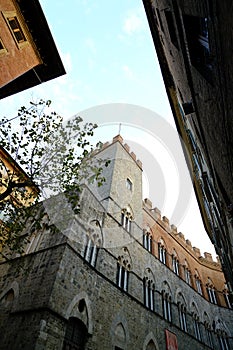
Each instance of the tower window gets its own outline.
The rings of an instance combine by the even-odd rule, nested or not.
[[[127,177],[126,184],[126,188],[131,191],[132,191],[133,185],[130,179],[128,178]]]

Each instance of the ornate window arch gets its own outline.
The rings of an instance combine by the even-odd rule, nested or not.
[[[154,277],[152,272],[150,268],[147,268],[145,271],[143,281],[144,299],[144,305],[149,309],[152,311],[154,311],[155,307],[154,302],[154,296],[155,286]]]
[[[186,305],[185,300],[181,292],[179,292],[177,296],[177,301],[178,311],[179,317],[180,327],[183,331],[187,332],[187,318],[186,313],[187,315],[187,309]]]
[[[152,252],[152,232],[148,224],[147,226],[143,231],[143,244],[144,248],[148,250],[150,252]]]
[[[215,324],[215,328],[219,344],[221,350],[230,350],[228,339],[228,334],[223,323],[219,318],[218,320]]]
[[[217,331],[217,335],[220,347],[221,350],[230,350],[229,344],[228,341],[228,336],[226,332],[221,330],[222,331]]]
[[[94,220],[93,219],[92,224],[94,223],[96,227],[97,228],[90,228],[87,230],[86,237],[86,245],[84,255],[85,260],[89,263],[94,267],[95,267],[99,248],[103,245],[103,239],[100,224],[98,220]]]
[[[163,283],[163,288],[161,292],[162,298],[162,304],[163,316],[167,321],[171,322],[172,320],[172,309],[171,304],[172,306],[171,290],[167,282],[165,280]]]
[[[185,259],[183,267],[184,269],[184,274],[185,282],[190,285],[191,285],[191,272],[189,266],[189,265],[186,259]]]
[[[202,339],[201,335],[200,322],[200,318],[199,313],[197,307],[194,302],[192,302],[191,307],[192,311],[192,315],[194,331],[195,336],[200,342]]]
[[[118,255],[117,268],[117,285],[125,291],[129,290],[128,289],[128,286],[129,272],[131,269],[131,258],[129,254],[128,250],[125,246],[122,250],[122,253],[119,257]]]
[[[226,305],[228,308],[232,309],[232,305],[229,297],[229,290],[227,285],[225,282],[223,293],[224,298]]]
[[[158,244],[158,255],[159,259],[162,263],[166,265],[167,256],[167,252],[163,238],[160,238]]]
[[[209,298],[209,301],[214,304],[218,304],[216,290],[212,281],[210,278],[208,278],[206,286],[207,293]]]
[[[204,322],[205,336],[205,343],[211,348],[213,348],[213,335],[210,319],[206,312],[204,312],[203,318]]]
[[[196,288],[197,292],[201,295],[203,295],[202,287],[202,283],[200,277],[200,276],[197,269],[195,269],[195,273],[194,275]]]
[[[122,227],[128,231],[129,232],[131,232],[132,226],[133,216],[133,212],[130,206],[128,205],[126,208],[122,209],[121,214],[121,221]]]
[[[172,260],[172,268],[174,273],[179,276],[179,261],[177,253],[175,249],[173,249]]]

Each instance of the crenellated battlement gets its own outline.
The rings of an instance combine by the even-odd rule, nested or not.
[[[214,261],[211,253],[207,252],[204,252],[204,258],[201,254],[201,253],[200,249],[194,246],[192,246],[192,244],[190,240],[185,238],[185,236],[182,232],[178,232],[177,228],[174,224],[170,224],[170,223],[169,219],[165,216],[161,216],[161,211],[156,207],[153,208],[151,200],[147,198],[145,198],[143,202],[143,206],[144,208],[162,228],[164,228],[167,233],[168,233],[179,243],[192,254],[198,259],[200,259],[202,263],[209,265],[221,266],[220,263],[218,256],[216,259],[218,261]]]
[[[137,158],[136,154],[131,150],[129,145],[125,143],[121,135],[120,136],[119,134],[114,137],[113,136],[112,142],[107,142],[103,144],[101,149],[103,150],[105,149],[112,144],[117,142],[121,143],[124,148],[126,151],[137,164],[140,168],[141,170],[142,168],[142,162],[138,159]]]

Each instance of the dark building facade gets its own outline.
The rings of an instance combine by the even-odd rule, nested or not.
[[[111,160],[110,165],[103,171],[106,181],[103,186],[84,186],[78,197],[79,213],[75,214],[63,194],[43,202],[43,210],[42,229],[36,230],[32,221],[22,234],[22,238],[28,237],[21,256],[10,256],[0,262],[0,349],[20,350],[45,349],[55,350],[64,349],[115,350],[210,349],[229,350],[233,347],[232,330],[232,307],[228,298],[229,294],[219,262],[214,261],[208,252],[202,257],[198,248],[193,247],[166,217],[161,217],[160,210],[153,208],[150,199],[142,200],[142,164],[118,134],[111,143],[106,143],[96,157]]]
[[[233,144],[232,99],[232,78],[233,74],[232,55],[233,33],[232,21],[233,9],[231,1],[214,1],[148,0],[143,0],[168,96],[178,131],[182,139],[182,144],[189,168],[194,181],[194,187],[206,230],[221,260],[222,266],[230,288],[233,286],[233,195],[233,155],[232,148]]]
[[[43,12],[38,0],[0,0],[0,99],[50,80],[65,74],[64,68]]]

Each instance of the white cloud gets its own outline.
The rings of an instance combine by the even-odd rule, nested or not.
[[[142,30],[144,26],[144,24],[140,11],[138,14],[138,11],[134,11],[134,12],[128,14],[128,15],[125,19],[123,27],[124,32],[129,35],[134,34],[132,33],[138,32]]]
[[[88,68],[91,70],[93,70],[95,66],[95,62],[92,58],[88,58],[87,60]]]
[[[125,64],[122,68],[123,72],[124,72],[126,77],[132,79],[134,78],[134,75],[131,69],[126,65]]]
[[[95,54],[96,52],[96,46],[92,38],[89,37],[85,39],[85,44],[88,49],[89,49],[92,54]]]
[[[76,0],[78,5],[78,6],[82,6],[84,10],[85,13],[88,14],[95,10],[98,6],[98,2],[87,0]]]

